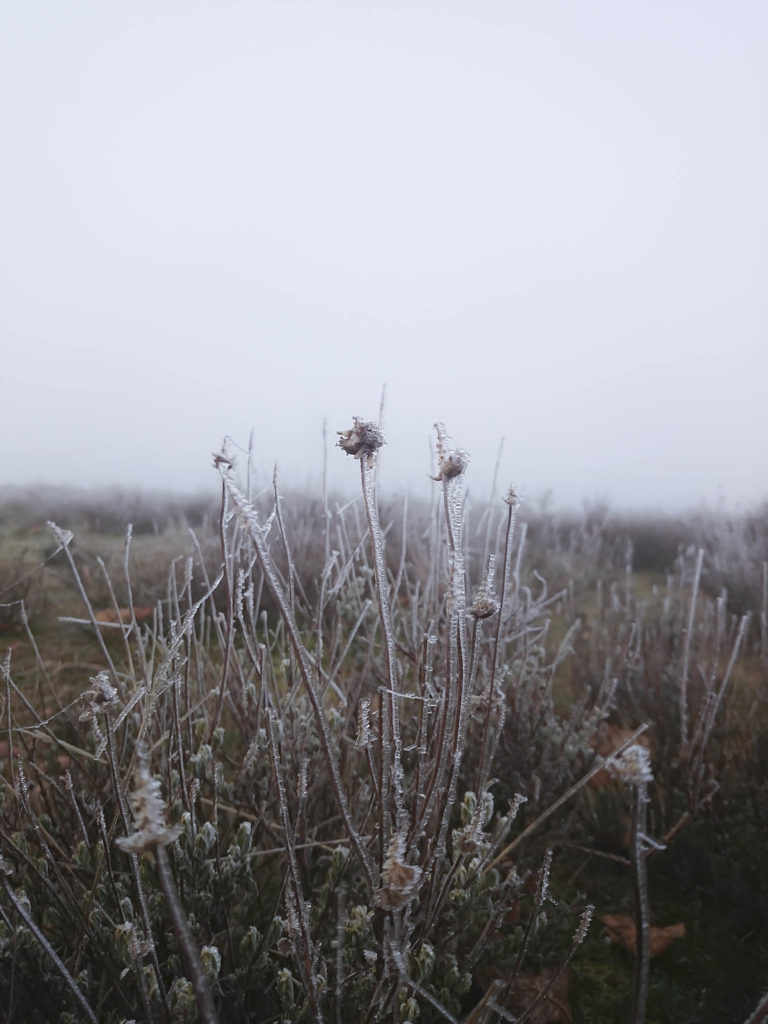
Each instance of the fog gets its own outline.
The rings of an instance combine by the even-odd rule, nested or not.
[[[130,4],[15,0],[0,12],[0,124],[4,150],[0,172],[0,295],[3,482],[216,490],[211,454],[228,434],[245,447],[253,430],[254,463],[266,481],[276,460],[286,485],[319,487],[326,429],[330,481],[356,483],[356,465],[332,444],[354,415],[376,420],[385,383],[382,487],[428,488],[432,423],[440,420],[471,457],[469,486],[488,493],[502,437],[499,483],[567,505],[603,499],[618,507],[743,506],[765,499],[768,428],[768,6],[751,2],[555,2],[503,0],[320,3],[133,0]]]

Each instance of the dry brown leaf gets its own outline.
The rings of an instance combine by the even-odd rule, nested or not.
[[[95,612],[95,618],[97,622],[115,624],[126,624],[130,622],[132,617],[132,611],[130,607],[119,607],[121,608],[109,607]],[[150,617],[154,610],[153,606],[133,606],[133,613],[139,622]]]
[[[634,955],[636,951],[636,925],[634,920],[631,916],[622,914],[606,914],[601,917],[601,922],[606,928],[612,941],[617,944],[622,946]],[[674,940],[683,938],[685,934],[685,926],[683,922],[663,927],[650,926],[649,942],[650,954],[653,958],[663,953]]]
[[[557,976],[548,992],[534,1008],[526,1024],[572,1024],[572,1017],[569,1003],[569,992],[572,975],[571,968],[566,968]],[[544,990],[558,971],[558,966],[537,971],[521,971],[514,977],[502,1001],[505,1008],[515,1014],[522,1014]],[[505,982],[504,970],[486,967],[476,971],[476,980],[486,989],[496,981]]]
[[[381,880],[382,884],[375,894],[375,899],[378,906],[389,908],[399,908],[411,901],[415,895],[423,872],[421,867],[404,863],[404,841],[402,835],[395,835],[390,843],[387,856],[382,867]]]

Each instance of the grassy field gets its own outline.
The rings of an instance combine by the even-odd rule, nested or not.
[[[441,434],[432,505],[378,499],[374,483],[378,430],[357,420],[340,441],[361,484],[357,500],[245,492],[228,455],[220,458],[221,499],[7,491],[0,494],[0,656],[3,666],[0,747],[0,997],[7,1021],[403,1021],[647,1022],[717,1024],[760,1020],[768,977],[768,625],[766,621],[767,516],[618,517],[596,508],[578,517],[528,513],[512,490],[491,504],[464,506],[465,456]]]

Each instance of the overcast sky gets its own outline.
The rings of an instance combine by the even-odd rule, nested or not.
[[[486,495],[502,436],[501,483],[569,505],[604,498],[619,506],[747,505],[768,495],[768,5],[746,0],[389,0],[238,0],[7,0],[0,11],[0,381],[0,473],[6,481],[216,489],[210,456],[227,433],[245,446],[253,427],[257,467],[268,476],[276,459],[286,485],[320,484],[324,418],[331,438],[357,415],[375,420],[386,381],[382,487],[426,490],[432,423],[440,419],[471,456],[470,487]],[[356,465],[337,449],[328,455],[332,479],[356,481]]]

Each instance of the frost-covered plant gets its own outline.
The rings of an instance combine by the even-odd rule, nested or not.
[[[548,988],[521,1002],[519,979],[537,963],[546,963],[550,987],[586,936],[592,907],[579,892],[566,904],[559,891],[558,856],[571,838],[586,844],[592,824],[590,785],[606,767],[632,792],[665,793],[672,773],[664,758],[685,756],[663,829],[681,827],[712,795],[709,753],[725,708],[736,657],[749,638],[719,607],[692,606],[690,564],[680,569],[680,585],[642,607],[596,527],[539,549],[560,574],[595,557],[594,574],[611,571],[593,610],[581,611],[577,585],[552,591],[526,550],[527,523],[517,528],[521,500],[513,487],[475,522],[464,504],[468,457],[438,424],[432,508],[381,507],[376,486],[377,457],[384,440],[379,425],[356,417],[338,445],[359,463],[360,498],[343,504],[307,503],[296,512],[277,489],[259,494],[240,479],[231,446],[215,458],[223,498],[218,526],[220,566],[211,564],[209,543],[193,539],[192,555],[173,564],[150,624],[131,618],[111,630],[99,623],[76,559],[69,562],[84,609],[77,627],[91,631],[100,665],[78,673],[76,699],[51,716],[18,683],[11,654],[2,663],[9,758],[0,795],[0,851],[8,871],[0,898],[0,994],[19,1019],[37,1021],[76,1010],[107,1024],[128,1020],[326,1021],[535,1019]],[[653,729],[654,780],[636,729],[646,720],[657,723],[663,685],[672,693],[673,713]],[[118,605],[131,605],[131,533],[126,536],[124,578],[103,583]],[[681,746],[680,680],[686,679],[687,746]],[[607,749],[598,745],[607,727],[625,729]],[[55,526],[55,537],[67,558],[73,536]],[[638,827],[644,861],[650,854],[645,827]],[[47,1018],[35,1001],[45,992]]]

